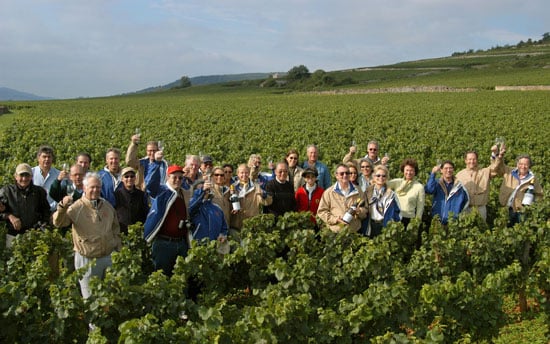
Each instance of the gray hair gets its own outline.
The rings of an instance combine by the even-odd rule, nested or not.
[[[99,181],[100,187],[102,184],[102,180],[100,176],[97,172],[88,172],[84,177],[83,181],[83,185],[86,187],[88,186],[90,178],[91,179],[95,179]]]

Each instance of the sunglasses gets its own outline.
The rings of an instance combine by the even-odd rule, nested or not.
[[[367,150],[372,151],[376,151],[379,149],[374,148],[370,148]]]
[[[128,179],[130,178],[134,178],[136,177],[135,174],[127,174],[122,177]]]
[[[291,157],[293,156],[287,158],[290,160],[296,160],[299,158],[295,157]]]
[[[375,177],[382,178],[386,178],[386,177],[385,173],[384,175],[380,174],[376,174]]]
[[[217,173],[213,174],[215,177],[222,177],[226,175],[224,174]]]
[[[345,175],[349,176],[350,174],[350,172],[337,172],[337,175],[341,176],[345,176]]]
[[[172,176],[170,177],[176,180],[183,180],[184,178],[184,176]]]

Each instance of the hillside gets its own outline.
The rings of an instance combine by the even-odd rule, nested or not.
[[[39,96],[29,93],[20,91],[5,87],[0,87],[0,101],[24,100],[47,100],[52,98],[43,97]]]

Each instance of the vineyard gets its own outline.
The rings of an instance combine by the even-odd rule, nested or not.
[[[187,154],[210,154],[216,163],[244,163],[253,152],[278,161],[289,148],[296,148],[304,159],[306,146],[312,142],[320,146],[320,160],[332,168],[345,156],[352,141],[357,141],[359,153],[365,154],[368,140],[379,140],[381,152],[390,155],[390,175],[397,178],[401,159],[413,156],[420,164],[419,180],[424,183],[437,159],[453,159],[459,171],[464,167],[463,152],[473,149],[479,152],[480,165],[487,167],[495,137],[504,137],[508,146],[505,163],[513,166],[515,156],[525,153],[533,156],[533,170],[545,191],[545,199],[527,210],[526,221],[513,228],[506,228],[507,212],[497,202],[500,178],[492,180],[488,224],[473,215],[464,216],[444,228],[427,217],[404,230],[401,224],[392,224],[378,237],[372,240],[345,231],[339,234],[312,231],[306,214],[288,214],[276,221],[271,215],[262,215],[246,222],[241,242],[231,241],[232,253],[220,256],[213,241],[194,246],[185,260],[179,260],[171,279],[151,270],[150,249],[142,238],[142,225],[131,226],[129,235],[123,238],[123,249],[113,257],[113,266],[104,281],[94,280],[92,297],[84,302],[78,288],[79,271],[73,271],[71,235],[57,229],[31,232],[17,239],[13,248],[0,253],[0,342],[166,343],[170,342],[217,343],[400,343],[499,342],[547,343],[550,338],[550,194],[550,140],[550,99],[546,91],[500,92],[479,88],[472,92],[349,94],[324,94],[227,87],[215,92],[177,90],[152,94],[108,98],[8,103],[12,114],[0,117],[0,184],[12,183],[15,166],[22,161],[36,166],[36,149],[47,142],[56,149],[56,165],[71,161],[80,150],[90,152],[94,171],[103,167],[105,150],[113,145],[125,151],[135,128],[140,128],[143,140],[165,140],[165,156],[170,162],[182,164]],[[416,231],[422,225],[425,229],[421,249],[415,250]],[[522,295],[527,302],[525,312],[518,312]],[[0,247],[4,247],[4,229],[0,229]],[[91,322],[97,327],[91,332],[87,326]]]

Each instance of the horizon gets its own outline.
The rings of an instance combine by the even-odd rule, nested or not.
[[[451,56],[455,52],[485,50],[497,46],[514,45],[521,41],[538,40],[548,31],[546,13],[550,12],[550,2],[537,0],[526,3],[514,0],[504,1],[490,0],[482,3],[471,1],[457,3],[453,1],[409,0],[379,4],[374,1],[347,0],[336,4],[325,1],[282,1],[275,3],[253,3],[239,0],[223,4],[213,1],[189,1],[183,4],[173,0],[129,0],[77,3],[67,0],[8,0],[3,6],[4,13],[11,13],[0,24],[3,34],[0,38],[4,51],[0,58],[3,69],[0,75],[0,86],[40,96],[58,99],[107,96],[132,92],[170,83],[184,76],[195,78],[203,76],[283,72],[302,64],[312,71],[319,69],[330,71],[378,66],[416,60]]]

